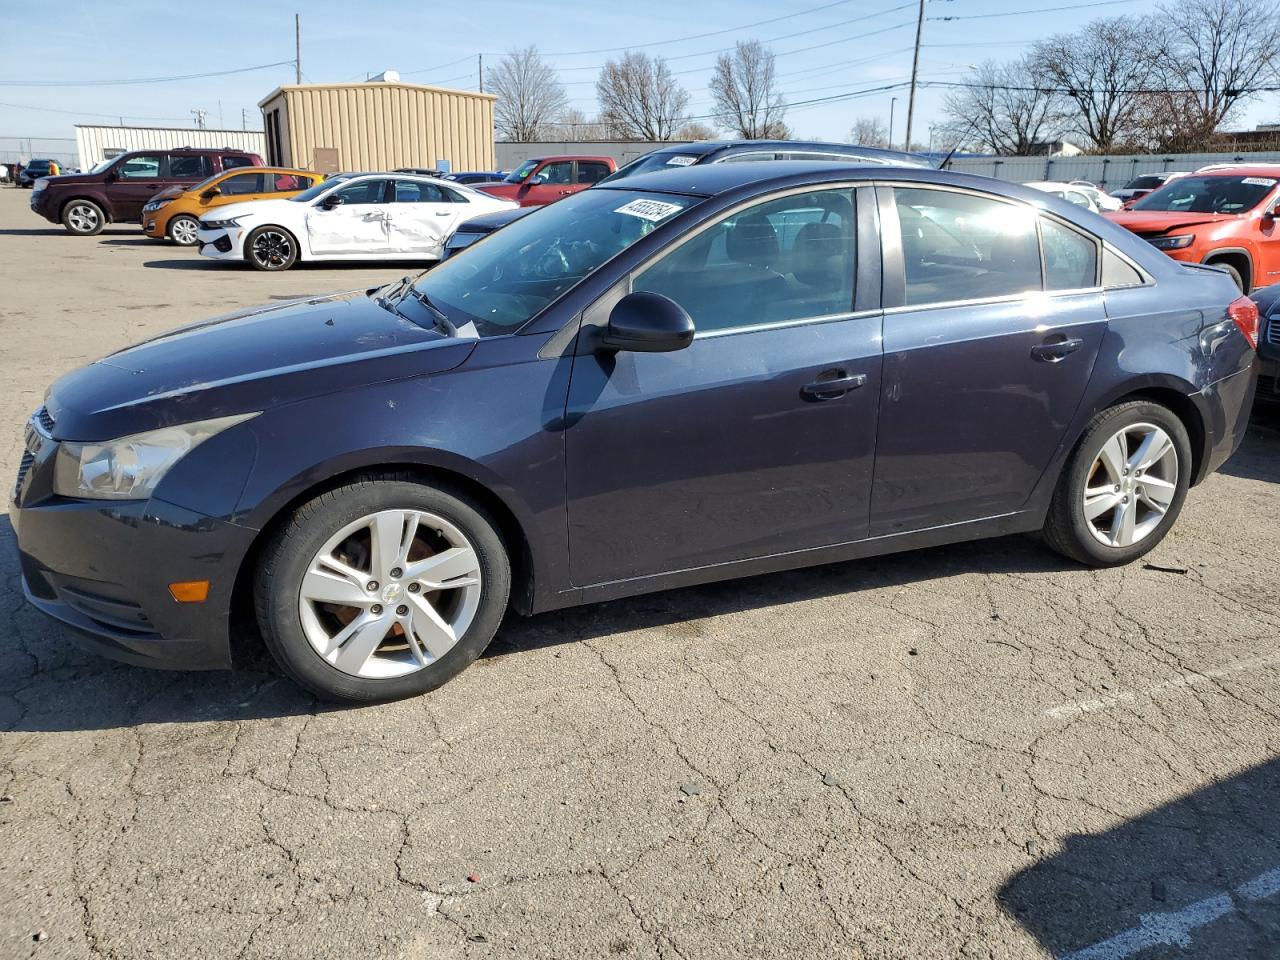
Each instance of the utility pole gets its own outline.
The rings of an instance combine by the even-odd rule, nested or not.
[[[242,115],[242,130],[247,131],[247,110],[243,107],[241,111]]]
[[[918,20],[915,40],[906,125],[906,132],[904,150],[910,151],[913,117],[917,86],[918,67],[923,25],[925,18],[925,6],[926,0],[919,0]]]
[[[484,92],[483,61],[483,54],[478,54],[478,68],[479,90],[480,94]]]
[[[888,131],[888,148],[893,149],[893,133],[895,108],[898,97],[891,97]]]
[[[300,40],[300,15],[295,13],[295,55],[296,83],[302,85],[301,55]]]
[[[219,116],[219,129],[225,129],[225,125],[223,117],[223,109],[221,100],[219,98],[218,102]]]
[[[208,111],[199,108],[188,111],[195,116],[197,128],[202,129],[206,128],[205,119]]]

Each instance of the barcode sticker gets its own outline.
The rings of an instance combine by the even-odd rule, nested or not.
[[[638,217],[653,222],[657,222],[681,210],[681,205],[654,200],[636,199],[618,208],[614,212]]]
[[[675,155],[666,161],[666,165],[685,166],[692,165],[696,162],[697,158],[693,156],[683,155]]]
[[[1274,179],[1259,177],[1245,177],[1242,181],[1243,184],[1263,186],[1272,187],[1278,182]]]

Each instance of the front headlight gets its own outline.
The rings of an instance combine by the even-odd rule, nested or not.
[[[1160,237],[1149,239],[1149,243],[1156,248],[1162,250],[1182,249],[1191,245],[1194,240],[1194,235],[1176,235],[1172,236]]]
[[[170,202],[172,198],[165,198],[167,199],[154,200],[146,204],[142,209],[146,212],[154,212]]]
[[[39,192],[47,188],[47,182],[43,179],[37,179],[33,186],[33,192]]]
[[[60,496],[91,499],[137,500],[148,499],[163,476],[185,455],[201,443],[230,427],[254,417],[257,412],[167,427],[104,442],[62,442],[58,449],[55,462],[54,492]]]
[[[228,229],[239,225],[241,217],[233,217],[233,218],[218,220],[208,220],[202,219],[200,222],[201,227],[205,229]]]
[[[460,231],[453,234],[446,242],[446,248],[455,250],[463,249],[483,238],[484,234]]]

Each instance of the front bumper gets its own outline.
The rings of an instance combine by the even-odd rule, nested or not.
[[[48,440],[33,458],[24,458],[23,476],[9,510],[18,548],[24,595],[35,608],[75,631],[91,650],[112,658],[139,665],[177,669],[211,669],[231,667],[231,611],[236,579],[256,535],[256,531],[161,501],[86,501],[55,496],[50,487],[56,442]],[[210,592],[204,603],[179,603],[169,594],[169,583],[209,579]]]
[[[241,250],[243,231],[240,227],[208,229],[202,223],[197,234],[200,255],[222,260],[242,260]]]
[[[33,192],[30,198],[30,210],[52,223],[59,223],[59,218],[56,204],[50,202],[48,188]]]
[[[1256,395],[1257,400],[1276,404],[1280,404],[1280,361],[1268,359],[1260,357],[1258,364],[1259,370],[1258,383]]]

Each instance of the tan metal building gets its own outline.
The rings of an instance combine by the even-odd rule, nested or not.
[[[405,167],[434,167],[447,160],[453,170],[494,170],[494,96],[400,82],[396,74],[389,73],[370,82],[290,85],[278,88],[258,103],[263,112],[268,163],[334,172],[338,170],[376,171]]]

